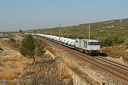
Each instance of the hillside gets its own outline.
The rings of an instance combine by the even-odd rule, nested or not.
[[[88,38],[88,30],[89,24],[90,24],[91,28],[91,38],[96,38],[100,36],[106,36],[106,34],[110,33],[114,33],[127,34],[128,32],[128,18],[126,19],[121,19],[106,21],[99,22],[83,24],[76,25],[63,27],[63,36],[77,38],[82,38],[80,37],[87,38]],[[59,30],[57,29],[60,27],[57,27],[55,28],[40,29],[34,30],[29,30],[30,32],[43,33],[57,35],[59,34]],[[62,33],[62,29],[61,27],[61,31]]]
[[[70,38],[88,38],[89,24],[90,24],[91,37],[92,39],[96,39],[100,41],[101,42],[103,42],[107,40],[105,39],[112,38],[110,39],[111,41],[115,40],[115,42],[110,44],[115,44],[116,41],[119,41],[119,44],[122,43],[126,45],[128,45],[128,38],[127,40],[128,34],[127,36],[128,32],[128,18],[125,19],[120,19],[114,20],[104,21],[100,22],[90,23],[75,25],[71,26],[61,27],[60,32],[61,36],[67,37]],[[55,35],[59,35],[59,27],[57,27],[55,28],[40,29],[34,30],[28,30],[27,32],[41,33]],[[103,43],[104,44],[100,43],[104,46],[112,46],[108,44],[107,45]],[[119,40],[116,39],[118,38]]]

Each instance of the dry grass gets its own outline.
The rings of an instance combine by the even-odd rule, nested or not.
[[[101,51],[102,52],[108,54],[108,56],[109,56],[116,59],[121,59],[121,57],[123,61],[128,62],[128,53],[126,49],[125,51],[125,48],[123,46],[119,45],[120,46],[115,46],[103,48]]]
[[[1,45],[4,49],[5,50],[1,53],[0,54],[1,58],[0,56],[1,60],[0,58],[0,79],[4,79],[8,80],[18,77],[22,76],[25,72],[24,69],[24,67],[28,64],[32,63],[32,60],[29,59],[20,55],[20,53],[14,50],[13,51],[10,45],[9,40],[8,38],[3,38],[2,40],[1,38],[0,47]]]
[[[11,48],[9,41],[9,39],[8,38],[5,38],[1,39],[1,45],[4,47]]]
[[[0,42],[0,46],[4,47],[4,52],[0,53],[0,80],[6,79],[5,80],[22,79],[30,79],[32,80],[34,85],[39,85],[39,83],[44,82],[42,83],[47,83],[49,85],[55,84],[56,85],[66,85],[68,84],[63,84],[67,82],[65,81],[67,81],[70,83],[67,85],[72,85],[72,80],[71,75],[70,77],[68,73],[65,68],[60,68],[60,67],[59,63],[54,60],[53,59],[47,52],[44,56],[38,57],[36,57],[36,63],[34,64],[32,59],[26,58],[28,57],[23,57],[18,51],[14,50],[11,49],[13,49],[10,45],[9,40],[6,38],[5,38]],[[42,84],[45,85],[47,84]]]
[[[22,56],[18,53],[20,52],[15,52],[14,55],[8,56],[10,55],[8,55],[3,58],[1,58],[0,69],[0,80],[3,79],[7,80],[20,79],[31,79],[33,84],[36,85],[40,85],[38,84],[43,83],[43,85],[47,85],[45,84],[52,85],[52,84],[59,85],[67,85],[66,81],[68,81],[68,85],[72,85],[72,80],[71,75],[70,77],[67,70],[66,72],[66,69],[62,67],[60,67],[60,64],[54,60],[52,58],[49,54],[45,54],[44,56],[40,57],[36,57],[36,62],[37,63],[33,64],[33,60]]]
[[[32,63],[33,61],[27,58],[22,56],[17,52],[18,53],[9,57],[6,57],[1,59],[0,74],[0,79],[7,79],[5,80],[13,79],[17,77],[19,77],[23,75],[25,73],[24,68],[26,65]]]
[[[36,62],[36,63],[35,65],[31,65],[27,67],[26,67],[27,74],[24,75],[28,75],[28,78],[31,74],[32,77],[29,79],[33,80],[33,84],[36,85],[40,85],[38,84],[45,85],[72,85],[72,80],[71,75],[70,77],[68,71],[66,71],[66,69],[60,66],[60,63],[55,61],[56,60],[51,59],[53,58],[51,57],[47,54],[42,58],[42,62],[40,61]],[[28,69],[27,68],[31,68],[31,71]],[[69,82],[67,82],[63,81],[65,80]]]
[[[66,62],[66,65],[70,67],[75,69],[79,67],[77,63],[70,58],[66,57],[66,58],[63,57],[62,59],[65,64]]]

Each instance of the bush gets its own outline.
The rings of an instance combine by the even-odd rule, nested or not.
[[[101,47],[103,46],[107,47],[105,46],[111,46],[112,42],[110,38],[108,36],[106,37],[102,40],[100,41]]]
[[[128,48],[128,39],[125,39],[123,43],[123,44],[126,48],[127,50]]]
[[[123,38],[119,35],[115,35],[111,36],[108,36],[101,40],[100,39],[101,46],[106,46],[104,47],[108,46],[112,46],[118,44],[122,44],[124,42]]]
[[[126,49],[128,49],[128,42],[126,45]]]
[[[122,44],[123,42],[123,38],[122,37],[118,35],[114,35],[111,40],[112,40],[112,45],[118,44]]]

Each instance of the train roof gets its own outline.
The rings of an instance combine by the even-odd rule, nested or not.
[[[91,42],[100,42],[98,40],[90,39],[75,39],[77,40],[81,40]]]

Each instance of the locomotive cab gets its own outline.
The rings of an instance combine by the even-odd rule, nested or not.
[[[89,53],[96,54],[97,54],[100,49],[100,45],[98,40],[88,40],[87,49],[89,52]]]
[[[76,50],[80,50],[79,51],[91,54],[97,54],[100,49],[100,45],[98,40],[94,40],[90,39],[92,40],[88,39],[76,39],[75,46]]]

